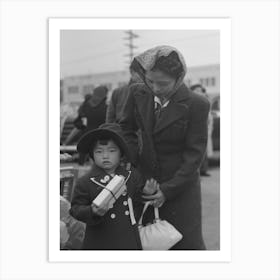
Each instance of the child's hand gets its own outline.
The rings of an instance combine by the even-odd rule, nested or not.
[[[93,203],[91,204],[92,212],[95,214],[99,216],[102,216],[108,211],[109,207],[108,205],[105,205],[101,207],[99,207]]]
[[[151,195],[156,193],[159,188],[159,185],[155,179],[151,178],[152,179],[147,180],[143,189],[143,193],[147,195]]]

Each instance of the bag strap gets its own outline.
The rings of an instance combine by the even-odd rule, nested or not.
[[[145,203],[143,210],[138,223],[141,227],[142,223],[142,222],[144,214],[145,213],[147,209],[150,204],[149,200],[148,202]],[[160,219],[159,216],[159,209],[155,207],[154,208],[154,212],[155,220],[159,220]]]
[[[128,197],[127,201],[128,203],[129,212],[131,221],[131,224],[134,225],[136,224],[136,222],[134,214],[133,205],[131,197]]]
[[[142,225],[143,216],[147,209],[150,203],[151,202],[146,202],[144,206],[143,210],[138,223],[140,225]]]
[[[158,220],[160,219],[159,214],[159,208],[154,207],[154,211],[155,219]]]

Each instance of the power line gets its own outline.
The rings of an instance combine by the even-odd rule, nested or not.
[[[81,63],[85,61],[89,61],[101,58],[108,55],[118,53],[122,53],[120,52],[124,50],[120,47],[119,49],[106,52],[97,54],[93,56],[92,55],[72,60],[69,60],[60,64],[64,65],[75,64]],[[135,55],[135,51],[134,50],[139,47],[134,45],[134,39],[139,37],[140,36],[136,34],[131,30],[127,31],[124,32],[130,36],[126,38],[123,39],[129,41],[129,43],[124,45],[129,46],[129,53],[124,56],[128,56],[130,60],[129,63],[131,63]],[[204,37],[210,37],[220,35],[218,34],[204,34],[202,35],[196,35],[188,37],[181,38],[175,39],[168,41],[168,43],[173,42],[179,42],[189,40],[191,40]],[[148,45],[147,43],[141,45],[141,48]],[[166,40],[165,42],[161,41],[156,44],[166,43]]]
[[[138,47],[134,45],[134,39],[138,38],[140,36],[138,35],[131,30],[127,30],[129,31],[123,31],[129,36],[124,38],[123,39],[128,41],[129,42],[124,45],[128,46],[129,50],[129,53],[124,56],[128,56],[130,60],[129,63],[129,65],[132,61],[134,57],[134,49],[135,49]]]

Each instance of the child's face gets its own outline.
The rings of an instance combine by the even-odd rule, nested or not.
[[[95,164],[99,167],[103,169],[108,173],[114,173],[115,169],[119,166],[121,158],[121,152],[119,148],[112,140],[109,140],[104,143],[98,141],[93,150],[93,155]]]

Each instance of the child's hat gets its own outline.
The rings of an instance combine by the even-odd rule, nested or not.
[[[119,124],[115,123],[106,123],[101,125],[100,125],[98,129],[95,129],[88,132],[84,135],[82,136],[77,145],[77,151],[80,153],[88,153],[91,157],[92,153],[93,145],[96,141],[104,139],[112,139],[120,149],[127,158],[129,158],[129,153],[127,145],[123,137],[123,133],[121,128]]]

